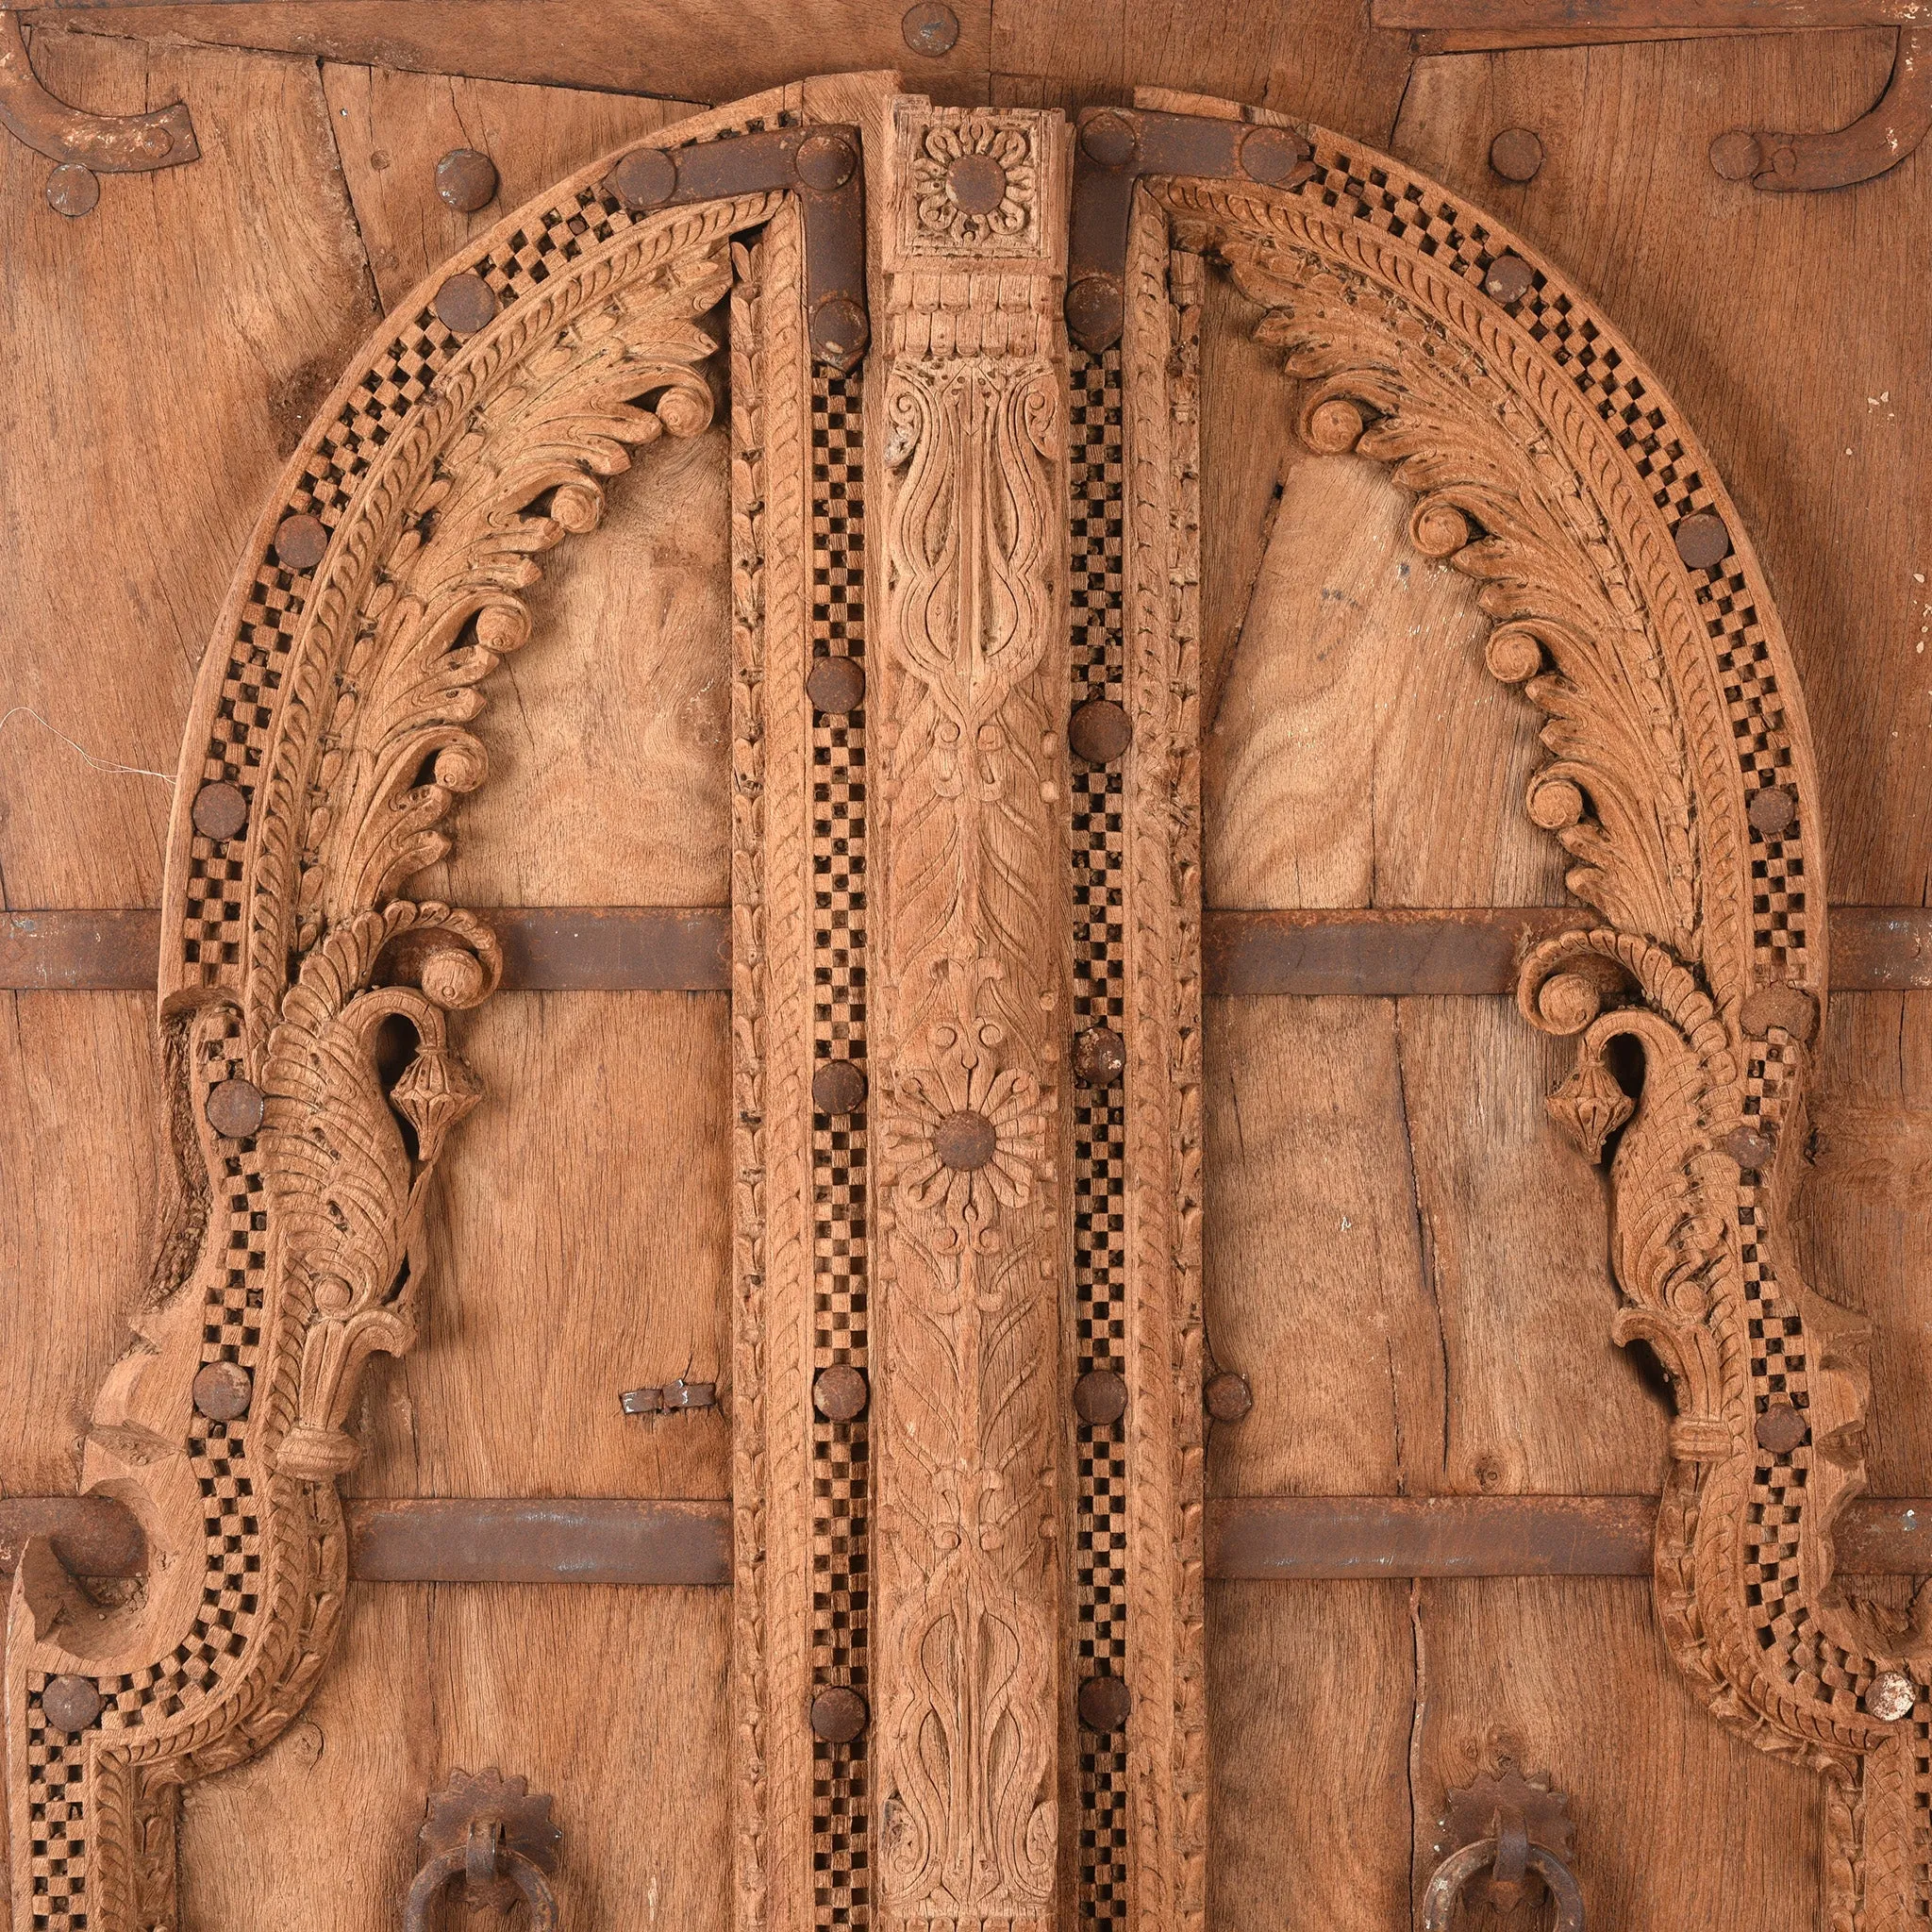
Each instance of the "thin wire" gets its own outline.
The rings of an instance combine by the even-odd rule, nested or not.
[[[108,774],[149,776],[158,780],[174,790],[175,778],[164,773],[98,758],[68,735],[60,731],[37,710],[26,705],[15,705],[0,716],[0,730],[15,716],[24,714],[31,718],[80,756],[90,767]]]

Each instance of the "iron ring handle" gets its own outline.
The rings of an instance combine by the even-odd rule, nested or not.
[[[557,1901],[541,1871],[531,1861],[508,1846],[497,1846],[496,1875],[511,1878],[520,1889],[527,1909],[530,1932],[556,1932],[558,1918]],[[469,1848],[460,1844],[429,1860],[419,1871],[408,1894],[404,1920],[404,1932],[425,1932],[430,1905],[451,1880],[465,1874]]]
[[[1470,1880],[1497,1861],[1502,1840],[1493,1836],[1466,1845],[1444,1859],[1433,1875],[1424,1898],[1423,1932],[1450,1932],[1463,1890]],[[1585,1921],[1581,1893],[1568,1866],[1552,1851],[1532,1842],[1527,1846],[1526,1864],[1542,1877],[1558,1907],[1553,1932],[1583,1932]]]

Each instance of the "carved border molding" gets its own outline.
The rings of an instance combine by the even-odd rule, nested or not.
[[[501,969],[492,930],[469,913],[400,896],[408,877],[447,853],[449,812],[487,774],[474,722],[490,671],[529,637],[541,553],[599,522],[605,484],[651,441],[705,430],[714,407],[705,367],[719,344],[700,321],[729,291],[732,238],[788,208],[776,191],[634,215],[609,185],[614,154],[509,217],[423,284],[373,339],[325,405],[253,536],[201,672],[183,751],[165,893],[159,1008],[174,1192],[132,1348],[103,1384],[86,1442],[81,1483],[135,1509],[155,1558],[150,1591],[123,1607],[95,1603],[39,1539],[23,1555],[8,1611],[5,1699],[16,1924],[136,1932],[176,1924],[175,1829],[181,1786],[253,1756],[291,1722],[326,1665],[346,1583],[346,1543],[335,1481],[356,1454],[345,1429],[368,1355],[408,1348],[425,1283],[420,1217],[445,1136],[482,1094],[449,1043],[447,1016],[487,997]],[[803,91],[790,89],[665,129],[644,146],[680,146],[805,119]],[[377,1031],[399,1021],[415,1041],[400,1074],[378,1060]],[[451,281],[483,299],[452,308]]]
[[[1932,1897],[1926,1849],[1913,1828],[1925,1805],[1928,1644],[1899,1614],[1849,1597],[1833,1579],[1833,1518],[1863,1488],[1864,1323],[1801,1280],[1785,1226],[1826,979],[1818,781],[1794,670],[1765,580],[1715,472],[1647,368],[1587,299],[1524,243],[1391,158],[1310,128],[1314,162],[1291,191],[1174,178],[1151,184],[1183,244],[1213,254],[1264,311],[1257,333],[1282,350],[1303,439],[1314,451],[1378,459],[1415,498],[1412,541],[1480,584],[1491,670],[1540,708],[1550,761],[1531,778],[1525,808],[1572,855],[1569,884],[1607,923],[1540,944],[1524,965],[1518,1001],[1532,1025],[1578,1040],[1577,1066],[1549,1106],[1590,1159],[1609,1158],[1613,1265],[1623,1299],[1612,1332],[1653,1346],[1672,1377],[1678,1411],[1655,1557],[1657,1613],[1677,1663],[1717,1716],[1759,1746],[1824,1774],[1830,1924],[1888,1925]],[[1641,1055],[1641,1083],[1619,1076],[1609,1049],[1622,1041]]]

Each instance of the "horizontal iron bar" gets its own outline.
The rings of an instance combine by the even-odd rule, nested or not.
[[[1657,1498],[1638,1495],[1397,1498],[1348,1496],[1211,1499],[1207,1509],[1208,1575],[1231,1580],[1329,1580],[1648,1574]],[[724,1500],[537,1499],[357,1499],[347,1503],[351,1575],[362,1581],[722,1586],[730,1582],[730,1505]],[[139,1527],[125,1507],[102,1497],[0,1498],[0,1573],[11,1571],[28,1534],[47,1534],[69,1569],[81,1576],[133,1576],[145,1573],[146,1555]],[[1848,1506],[1836,1527],[1838,1568],[1843,1575],[1932,1574],[1932,1499],[1860,1499]]]
[[[1589,913],[1575,908],[1477,908],[1448,909],[1208,910],[1203,924],[1207,991],[1223,996],[1440,996],[1507,994],[1524,951],[1549,936],[1594,923]],[[505,989],[512,991],[729,991],[729,911],[723,908],[481,908],[505,946]],[[154,911],[92,909],[0,913],[0,991],[151,991],[155,985],[159,917]],[[1839,991],[1932,991],[1932,909],[1846,906],[1830,912],[1831,984]]]
[[[1890,26],[1925,23],[1929,11],[1924,0],[1372,0],[1372,24],[1382,28],[1442,30],[1462,34],[1486,31],[1576,30],[1674,33],[1688,30],[1750,32]]]

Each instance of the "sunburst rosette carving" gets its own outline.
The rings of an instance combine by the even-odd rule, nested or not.
[[[895,1108],[884,1122],[885,1153],[909,1207],[942,1217],[953,1245],[992,1246],[996,1238],[992,1224],[1000,1212],[1027,1203],[1039,1179],[1052,1177],[1045,1153],[1049,1106],[1037,1076],[1022,1068],[999,1065],[996,1057],[1004,1042],[1004,1029],[991,1021],[966,1028],[942,1024],[931,1029],[931,1063],[903,1068],[894,1082]]]
[[[908,253],[941,252],[990,256],[1036,254],[1041,246],[1039,201],[1040,163],[1037,123],[1032,117],[984,110],[927,109],[914,131],[910,158],[911,212],[904,245]]]

